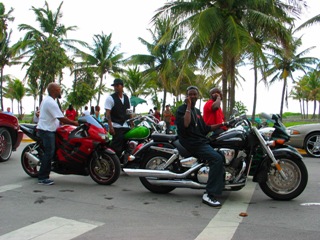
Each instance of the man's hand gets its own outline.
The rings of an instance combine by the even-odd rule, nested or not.
[[[109,132],[111,135],[115,135],[115,131],[113,127],[109,125]]]

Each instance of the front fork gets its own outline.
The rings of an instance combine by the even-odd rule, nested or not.
[[[283,179],[286,180],[288,179],[286,175],[282,169],[282,168],[279,163],[275,158],[273,153],[272,152],[272,151],[265,140],[264,139],[260,134],[256,127],[253,127],[252,129],[255,133],[255,134],[258,138],[260,142],[262,147],[265,151],[269,157],[272,161],[274,166],[275,166],[278,171]]]

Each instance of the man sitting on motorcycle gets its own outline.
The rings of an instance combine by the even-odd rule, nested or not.
[[[194,86],[187,87],[187,97],[184,104],[177,109],[176,116],[177,132],[180,143],[196,157],[204,160],[208,162],[210,168],[208,180],[206,187],[206,191],[202,198],[202,202],[210,206],[217,208],[221,208],[221,203],[216,198],[216,196],[221,195],[224,185],[224,173],[223,160],[222,156],[213,149],[209,144],[209,140],[206,136],[209,132],[226,125],[224,123],[212,125],[206,125],[201,115],[200,110],[195,107],[199,94],[198,88]]]

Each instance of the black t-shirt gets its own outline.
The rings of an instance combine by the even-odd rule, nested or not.
[[[187,129],[184,125],[184,117],[186,110],[187,106],[188,105],[184,104],[177,109],[176,115],[176,119],[177,131],[180,143],[186,148],[192,148],[192,146],[199,146],[201,145],[209,142],[208,138],[206,136],[211,130],[210,126],[206,125],[201,115],[200,110],[196,108],[192,108],[190,113],[191,115],[191,121]]]

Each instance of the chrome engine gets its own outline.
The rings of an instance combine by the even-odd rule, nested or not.
[[[220,149],[219,152],[223,154],[225,158],[225,181],[226,183],[237,182],[240,178],[246,167],[246,164],[244,160],[245,160],[246,155],[243,151],[238,152],[237,156],[235,158],[236,152],[234,149]],[[203,166],[198,170],[197,174],[197,178],[200,183],[207,183],[209,171],[209,167],[207,166]]]

